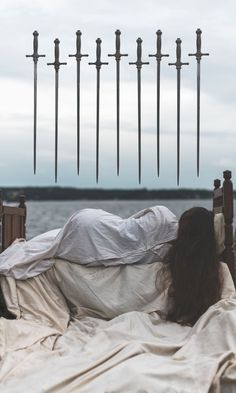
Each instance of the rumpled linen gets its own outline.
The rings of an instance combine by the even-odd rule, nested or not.
[[[166,307],[166,288],[161,279],[163,273],[164,265],[158,262],[148,264],[124,265],[105,267],[100,266],[88,267],[59,259],[55,259],[52,267],[45,272],[27,280],[17,280],[12,277],[1,277],[0,284],[9,308],[17,317],[16,321],[0,318],[0,391],[6,393],[30,392],[59,393],[79,392],[84,393],[126,392],[143,393],[234,393],[236,388],[236,302],[235,291],[227,265],[221,264],[223,287],[222,300],[208,309],[193,327],[183,326],[161,319],[158,312]]]
[[[155,206],[143,210],[130,217],[125,219],[99,209],[84,209],[71,216],[62,229],[50,231],[36,237],[25,243],[21,242],[13,244],[0,255],[0,274],[18,279],[27,279],[35,276],[47,270],[53,265],[54,257],[65,259],[71,262],[93,266],[98,265],[112,265],[142,263],[150,263],[154,260],[163,258],[169,247],[169,242],[176,238],[178,227],[177,217],[167,208],[163,206]]]

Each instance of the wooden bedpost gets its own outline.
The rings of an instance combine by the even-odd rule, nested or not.
[[[223,172],[224,181],[223,184],[224,211],[225,225],[225,249],[223,254],[227,263],[231,273],[235,282],[235,257],[233,247],[233,185],[231,179],[231,171],[227,170]]]
[[[223,201],[223,191],[221,187],[221,183],[220,179],[215,179],[214,182],[213,200],[213,209],[214,213],[219,213],[224,211],[222,211]]]
[[[20,195],[19,198],[19,206],[17,207],[22,208],[25,210],[25,214],[23,220],[23,225],[22,232],[24,239],[26,235],[26,213],[27,213],[25,201],[26,201],[25,195]]]

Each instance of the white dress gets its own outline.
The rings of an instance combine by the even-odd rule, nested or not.
[[[66,223],[62,229],[50,231],[23,243],[16,243],[12,245],[0,255],[0,274],[18,279],[26,279],[37,275],[49,269],[54,263],[54,258],[61,258],[77,264],[84,264],[92,266],[101,265],[107,266],[111,265],[141,263],[150,263],[154,260],[162,260],[169,247],[168,243],[177,237],[178,221],[175,215],[167,208],[163,206],[155,206],[143,210],[126,219],[122,218],[99,209],[85,209],[75,213]]]

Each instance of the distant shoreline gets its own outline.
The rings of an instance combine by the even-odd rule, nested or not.
[[[177,189],[161,189],[157,190],[142,188],[144,189],[98,189],[61,187],[2,187],[2,199],[10,202],[18,200],[19,195],[25,195],[26,200],[38,201],[63,200],[73,201],[74,200],[140,200],[163,199],[177,199],[181,200],[192,199],[212,199],[212,190],[202,189],[191,189],[187,188]],[[234,191],[234,197],[236,197],[236,193]]]

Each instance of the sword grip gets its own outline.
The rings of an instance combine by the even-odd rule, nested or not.
[[[77,54],[80,54],[81,52],[81,36],[82,34],[80,30],[79,29],[76,33],[76,48]]]
[[[76,61],[81,60],[82,57],[87,57],[90,55],[86,54],[81,54],[81,37],[82,33],[79,29],[76,33],[76,54],[70,54],[67,56],[72,57],[76,57]]]
[[[101,63],[101,43],[102,41],[99,37],[96,41],[97,46],[96,47],[96,61],[99,63]]]
[[[65,62],[60,62],[59,59],[59,46],[60,42],[58,38],[57,37],[54,41],[54,53],[55,59],[53,63],[47,63],[47,65],[54,65],[55,70],[58,71],[60,67],[60,65],[67,65],[67,63]]]
[[[101,45],[102,41],[99,37],[96,41],[96,62],[90,62],[87,64],[91,65],[95,65],[98,71],[99,70],[100,70],[102,65],[107,65],[110,63],[106,62],[102,62],[101,59]]]
[[[176,63],[181,63],[181,46],[182,40],[179,38],[177,38],[176,43]]]
[[[33,39],[33,54],[31,55],[26,55],[27,58],[32,57],[34,62],[37,63],[39,57],[45,57],[45,55],[39,55],[38,52],[38,39],[39,33],[36,31],[34,31],[33,34],[34,38]]]
[[[120,45],[121,47],[120,40],[120,36],[121,34],[120,30],[116,30],[115,33],[116,36],[115,45],[116,52],[113,54],[108,54],[108,57],[115,57],[118,62],[120,60],[122,56],[128,56],[128,54],[121,54],[120,51]]]
[[[54,49],[55,63],[59,63],[59,46],[60,42],[58,38],[57,37],[54,41],[55,46]]]
[[[142,40],[140,37],[136,40],[137,44],[137,61],[135,62],[129,62],[130,65],[136,65],[136,66],[139,71],[142,67],[142,65],[145,65],[150,63],[148,62],[142,62]]]
[[[196,32],[196,49],[197,53],[201,53],[201,36],[202,32],[201,29],[197,29]]]
[[[38,37],[39,33],[36,31],[34,31],[33,34],[34,38],[33,39],[33,52],[34,56],[38,54]]]
[[[156,32],[157,38],[156,46],[157,48],[157,55],[159,55],[160,57],[161,53],[161,43],[162,45],[161,38],[162,32],[163,31],[159,30]]]
[[[177,70],[180,70],[183,64],[184,65],[189,65],[189,63],[187,62],[185,63],[181,62],[181,46],[182,40],[179,38],[177,38],[176,43],[176,62],[174,63],[168,63],[168,65],[175,65]]]
[[[209,53],[202,53],[201,50],[201,36],[202,32],[201,29],[198,28],[196,31],[196,53],[192,54],[189,54],[189,56],[195,56],[198,61],[200,61],[202,56],[209,56]]]
[[[159,61],[163,58],[161,57],[169,57],[169,54],[162,54],[161,51],[162,42],[161,39],[162,32],[161,30],[157,30],[156,35],[157,35],[156,46],[157,51],[156,54],[149,54],[149,57],[156,57],[156,60]]]
[[[142,43],[142,39],[140,38],[138,38],[136,42],[137,42],[137,62],[142,62],[142,45],[141,47]]]
[[[120,37],[121,33],[120,30],[116,30],[115,35],[116,35],[116,39],[115,43],[116,53],[119,54],[120,54]]]

